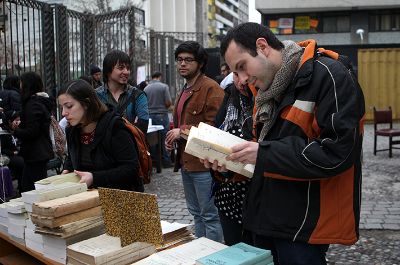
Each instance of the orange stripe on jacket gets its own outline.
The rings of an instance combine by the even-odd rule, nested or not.
[[[357,241],[357,237],[355,229],[355,219],[353,207],[354,183],[354,166],[339,175],[326,179],[320,180],[320,215],[316,226],[309,240],[309,243],[314,244],[326,244],[333,241],[342,244],[352,244]]]
[[[316,137],[320,130],[316,122],[313,113],[310,113],[293,106],[288,106],[283,110],[281,114],[281,118],[289,121],[299,126],[307,136],[307,137],[311,139]],[[316,131],[313,130],[318,130]]]
[[[327,56],[333,59],[338,60],[339,56],[339,54],[333,51],[324,49],[325,48],[318,48],[318,52]]]

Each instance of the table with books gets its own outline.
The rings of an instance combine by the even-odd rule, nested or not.
[[[204,238],[195,239],[190,230],[189,224],[171,223],[160,220],[159,210],[156,195],[144,193],[103,188],[95,190],[87,190],[86,184],[78,182],[80,178],[73,173],[53,176],[35,183],[36,190],[23,193],[21,198],[14,199],[0,205],[0,264],[6,265],[47,264],[96,265],[131,264],[157,264],[161,265],[186,264],[221,264],[214,261],[225,260],[230,264],[267,265],[273,264],[272,257],[268,251],[252,247],[242,243],[232,247]],[[229,261],[234,255],[236,264]]]

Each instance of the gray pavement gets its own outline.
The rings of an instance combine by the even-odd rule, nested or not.
[[[393,150],[393,158],[388,158],[388,152],[380,152],[373,156],[373,125],[366,125],[364,138],[362,200],[360,227],[360,239],[354,246],[331,245],[327,255],[330,265],[349,264],[400,265],[400,150]],[[152,183],[145,187],[146,192],[157,194],[158,198],[161,219],[186,223],[193,223],[193,219],[187,210],[183,190],[180,174],[174,172],[170,169],[163,169],[162,173],[153,175]],[[388,144],[388,138],[378,138],[378,148],[385,148]],[[400,128],[398,124],[394,126]]]

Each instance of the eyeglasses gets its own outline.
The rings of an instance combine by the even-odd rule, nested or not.
[[[176,59],[176,63],[177,61],[180,65],[184,60],[185,63],[190,64],[195,61],[197,61],[193,58],[189,57],[184,58],[180,57],[177,57]]]

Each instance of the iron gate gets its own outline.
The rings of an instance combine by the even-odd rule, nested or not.
[[[178,45],[183,42],[190,40],[197,41],[203,45],[203,34],[200,32],[160,32],[150,31],[148,34],[148,40],[150,60],[150,64],[148,76],[149,76],[156,71],[160,71],[165,79],[164,81],[169,85],[170,89],[171,96],[174,100],[178,89],[183,86],[184,81],[176,71],[175,64],[174,52]]]
[[[144,11],[135,7],[118,10],[104,14],[96,15],[69,10],[63,5],[54,5],[32,0],[0,0],[0,72],[2,79],[8,75],[14,74],[18,75],[27,71],[34,71],[41,74],[47,91],[54,94],[60,86],[69,80],[80,76],[89,74],[89,66],[93,63],[101,66],[102,60],[106,53],[112,49],[119,49],[129,54],[131,58],[131,73],[135,76],[136,62],[134,58],[136,50],[135,25],[144,25]]]

